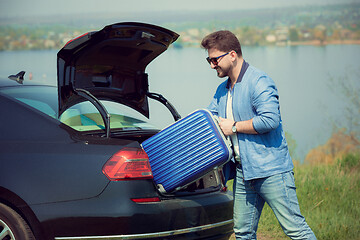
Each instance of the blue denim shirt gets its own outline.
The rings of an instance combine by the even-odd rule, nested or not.
[[[239,144],[241,162],[245,180],[262,178],[293,170],[293,164],[290,156],[281,121],[278,91],[272,79],[265,73],[248,64],[244,61],[240,75],[234,87],[231,92],[233,95],[233,113],[235,121],[243,121],[253,119],[253,126],[258,134],[249,134],[237,133]],[[227,96],[230,84],[230,78],[219,85],[211,103],[208,108],[212,113],[225,119],[226,113]]]

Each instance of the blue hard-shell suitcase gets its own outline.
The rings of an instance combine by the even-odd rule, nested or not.
[[[142,147],[148,155],[155,182],[158,186],[159,190],[167,193],[176,191],[195,181],[214,169],[223,165],[232,158],[231,142],[225,138],[216,120],[209,110],[204,109],[200,109],[179,120],[142,143]]]

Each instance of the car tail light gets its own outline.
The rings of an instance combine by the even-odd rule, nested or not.
[[[158,197],[153,197],[149,198],[132,198],[131,200],[136,203],[149,203],[160,202],[160,198]]]
[[[114,181],[126,180],[139,179],[152,179],[153,177],[148,157],[144,150],[137,148],[124,148],[118,152],[111,157],[105,164],[102,169],[103,173],[107,176],[109,180]]]

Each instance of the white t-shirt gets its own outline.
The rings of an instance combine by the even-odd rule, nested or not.
[[[237,134],[233,134],[229,136],[233,145],[234,151],[235,160],[239,162],[241,162],[239,150],[239,145],[238,141]],[[226,117],[228,119],[234,120],[232,108],[232,98],[231,89],[229,88],[227,100]]]

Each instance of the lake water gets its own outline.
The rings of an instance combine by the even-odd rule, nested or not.
[[[359,61],[360,51],[360,45],[330,45],[321,47],[313,46],[269,47],[243,47],[243,54],[246,61],[266,72],[272,77],[278,88],[280,96],[280,103],[283,125],[286,132],[290,133],[297,144],[296,152],[298,159],[302,160],[307,152],[311,149],[326,142],[332,134],[334,123],[341,127],[347,127],[344,118],[345,99],[338,90],[340,81],[352,81],[359,89],[360,81]],[[177,109],[180,114],[184,116],[197,109],[207,107],[217,86],[224,80],[217,77],[215,70],[211,69],[205,59],[207,55],[205,50],[198,48],[186,48],[182,49],[170,49],[157,58],[148,66],[147,71],[149,75],[150,91],[163,94]],[[32,73],[34,80],[56,84],[56,57],[57,51],[50,50],[42,51],[28,51],[0,52],[0,76],[7,76],[22,70]],[[165,127],[172,122],[172,118],[168,111],[160,104],[151,101],[150,105],[153,121],[161,128]],[[24,77],[28,78],[28,74]]]

